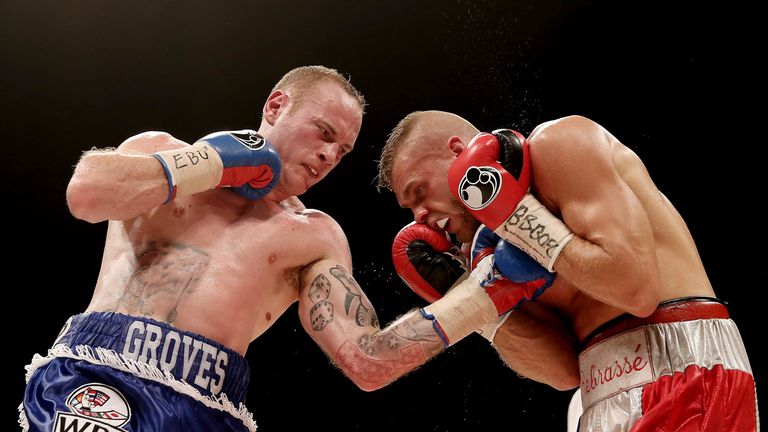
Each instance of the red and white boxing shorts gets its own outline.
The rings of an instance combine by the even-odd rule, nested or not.
[[[579,358],[581,381],[580,389],[584,411],[579,422],[579,432],[676,431],[754,432],[759,430],[755,383],[743,343],[736,325],[729,317],[726,307],[717,299],[696,297],[665,301],[651,316],[644,318],[624,315],[601,326],[587,339]]]

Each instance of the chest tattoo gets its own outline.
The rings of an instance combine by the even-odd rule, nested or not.
[[[210,261],[208,253],[196,247],[170,242],[150,242],[147,248],[137,255],[134,271],[130,274],[124,288],[122,296],[116,301],[115,310],[138,316],[164,317],[165,322],[172,323],[176,320],[178,307],[186,295],[194,292],[200,276]]]

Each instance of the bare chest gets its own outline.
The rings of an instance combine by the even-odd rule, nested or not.
[[[255,204],[247,207],[230,207],[189,200],[159,211],[149,217],[138,219],[122,226],[127,245],[140,259],[160,249],[183,260],[185,256],[197,255],[209,263],[218,265],[239,276],[255,272],[264,277],[273,273],[280,273],[293,267],[300,266],[311,260],[314,241],[310,219],[301,214],[273,206]]]
[[[301,214],[273,206],[253,205],[245,208],[219,205],[197,200],[188,200],[131,221],[110,223],[102,268],[93,304],[95,310],[114,310],[128,314],[152,317],[208,336],[223,342],[233,335],[238,335],[229,346],[241,346],[263,331],[295,301],[298,295],[300,270],[313,260],[317,250],[310,220]]]

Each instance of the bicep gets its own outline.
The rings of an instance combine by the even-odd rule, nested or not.
[[[659,283],[655,241],[651,224],[646,211],[633,191],[622,178],[614,161],[614,147],[621,145],[605,130],[593,122],[581,118],[556,126],[555,133],[541,132],[543,138],[531,146],[536,185],[545,202],[557,211],[564,222],[576,235],[562,251],[555,266],[559,274],[584,293],[602,302],[637,315],[645,316],[655,310]]]
[[[578,236],[609,251],[647,254],[652,251],[653,239],[649,219],[637,197],[620,176],[614,163],[611,137],[604,129],[593,123],[582,124],[587,120],[581,120],[578,124],[557,133],[557,137],[551,137],[543,141],[541,145],[531,145],[537,179],[537,188],[557,207],[564,222]]]
[[[346,344],[356,344],[365,336],[379,329],[378,318],[368,298],[354,279],[350,270],[338,259],[323,259],[314,263],[305,271],[299,298],[299,314],[302,325],[310,336],[331,358],[335,358],[338,351]]]

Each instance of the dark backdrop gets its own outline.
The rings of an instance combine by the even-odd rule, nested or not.
[[[114,146],[141,130],[163,130],[189,142],[217,129],[258,128],[261,105],[277,78],[296,65],[321,64],[346,72],[370,103],[355,151],[327,179],[304,196],[304,202],[335,217],[347,233],[354,257],[355,273],[385,323],[421,302],[394,276],[389,253],[392,237],[410,218],[388,192],[378,193],[373,184],[378,153],[390,129],[408,112],[425,108],[455,111],[485,130],[510,126],[527,134],[540,122],[571,114],[586,115],[605,126],[644,159],[652,176],[688,222],[717,293],[728,302],[743,335],[758,382],[758,395],[766,399],[767,355],[757,352],[764,340],[761,299],[765,297],[764,217],[756,207],[765,203],[763,137],[757,134],[762,107],[759,59],[766,49],[749,46],[758,32],[748,19],[756,13],[736,7],[635,2],[438,0],[422,1],[130,1],[3,1],[0,5],[0,94],[5,250],[6,335],[7,400],[21,399],[24,366],[35,352],[44,352],[67,317],[86,308],[99,267],[106,224],[93,225],[73,219],[65,206],[65,189],[74,164],[85,148]],[[569,395],[520,378],[504,366],[484,340],[474,335],[394,385],[372,393],[361,392],[335,369],[301,329],[293,307],[249,349],[248,357],[253,369],[248,404],[263,432],[312,426],[342,430],[488,430],[499,425],[517,431],[563,431]],[[5,430],[14,430],[15,402],[4,411]]]

